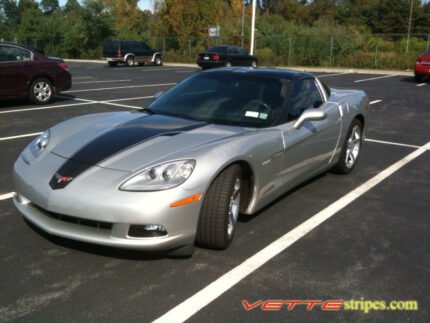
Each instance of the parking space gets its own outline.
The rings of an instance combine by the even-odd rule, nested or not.
[[[0,321],[33,322],[59,321],[151,321],[157,319],[166,322],[189,320],[194,322],[209,321],[379,321],[426,321],[430,313],[426,305],[430,298],[425,282],[429,281],[430,252],[429,231],[430,190],[429,145],[425,146],[430,140],[429,84],[417,86],[412,77],[393,75],[369,75],[346,73],[320,73],[321,79],[331,87],[365,89],[371,100],[368,135],[357,168],[348,176],[326,173],[289,192],[252,217],[241,217],[233,244],[225,251],[216,251],[197,248],[191,259],[179,259],[132,251],[116,250],[52,237],[26,223],[15,209],[11,200],[13,163],[35,134],[69,118],[91,113],[118,111],[135,111],[148,105],[157,91],[164,91],[191,74],[199,72],[195,68],[159,67],[110,68],[99,64],[69,63],[74,82],[73,88],[48,106],[34,106],[22,101],[0,103],[0,218],[4,224],[0,234],[0,266],[3,278],[0,282]],[[372,311],[366,314],[361,310],[327,312],[317,308],[308,312],[303,306],[289,311],[284,307],[279,311],[266,311],[257,306],[245,311],[243,300],[253,304],[266,300],[351,300],[416,300],[419,304],[419,311]]]

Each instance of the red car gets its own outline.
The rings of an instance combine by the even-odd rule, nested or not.
[[[0,98],[11,99],[11,98],[28,97],[34,104],[45,104],[51,101],[54,94],[61,92],[70,88],[72,83],[71,75],[68,71],[68,67],[62,59],[44,56],[45,55],[37,50],[18,44],[6,42],[0,42]]]
[[[416,62],[414,70],[415,77],[415,81],[420,82],[422,81],[425,76],[430,76],[430,50],[428,50],[416,60]]]

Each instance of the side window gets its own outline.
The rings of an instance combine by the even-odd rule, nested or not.
[[[306,79],[304,80],[300,80],[295,83],[288,107],[288,120],[295,120],[301,115],[303,111],[309,108],[316,108],[320,106],[324,101],[317,86],[316,85],[314,79]]]
[[[21,48],[10,46],[6,46],[2,45],[4,46],[0,46],[0,61],[3,62],[23,61],[27,61],[32,60],[32,53],[29,51]]]
[[[233,47],[229,47],[228,50],[228,54],[232,54],[235,55],[239,54],[239,53],[237,49],[238,48]]]
[[[141,49],[145,50],[149,50],[150,49],[149,46],[144,43],[140,43]]]

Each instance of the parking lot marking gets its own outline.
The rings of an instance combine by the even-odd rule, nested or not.
[[[12,198],[14,196],[15,192],[11,192],[9,193],[0,195],[0,201]]]
[[[129,108],[133,109],[137,109],[139,110],[144,108],[145,107],[133,106],[129,105],[121,104],[105,101],[102,101],[98,102],[98,103],[114,106]]]
[[[16,139],[28,137],[36,136],[42,133],[40,132],[36,132],[38,133],[34,133],[19,135],[6,137],[0,138],[0,141],[4,141]]]
[[[83,105],[93,103],[93,101],[84,101],[86,102],[75,103],[63,105],[43,106],[45,107],[29,108],[18,109],[12,110],[0,111],[0,114],[3,114],[25,112],[39,110],[51,109],[67,107]],[[78,99],[74,99],[72,100],[76,100]]]
[[[143,69],[142,71],[146,72],[147,71],[174,71],[185,70],[188,68],[152,68],[150,69]],[[191,67],[187,69],[194,69],[193,68],[192,68]]]
[[[357,80],[353,81],[356,83],[368,81],[381,79],[384,78],[388,78],[393,77],[398,75],[396,74],[390,74],[392,75],[388,75],[377,77],[365,79]]]
[[[415,85],[418,87],[419,87],[427,85],[427,83],[421,83],[419,84]]]
[[[371,105],[376,104],[382,102],[382,100],[375,100],[368,103]]]
[[[127,98],[117,99],[102,101],[103,103],[110,102],[114,102],[127,101],[143,99],[151,99],[155,97],[153,96],[143,96],[141,97],[137,97]]]
[[[124,86],[118,87],[98,88],[88,89],[74,90],[64,91],[61,93],[68,93],[87,92],[96,91],[115,90],[120,89],[139,88],[146,87],[171,86],[176,84],[178,83],[162,83],[158,84],[148,84],[142,85]]]
[[[129,82],[132,80],[130,79],[125,79],[121,80],[113,80],[97,81],[90,81],[76,82],[72,83],[75,85],[76,84],[88,84],[105,83],[122,82]]]
[[[83,76],[81,77],[73,77],[74,80],[79,79],[85,79],[94,78],[91,76]]]
[[[350,72],[341,72],[343,73],[328,74],[322,75],[317,77],[319,78],[328,77],[342,75],[350,74]]]
[[[399,146],[411,148],[418,148],[421,146],[406,144],[394,142],[385,141],[372,139],[366,138],[365,141],[368,142],[378,143],[383,144]]]
[[[430,141],[425,145],[420,147],[397,162],[388,167],[364,183],[348,193],[284,235],[225,274],[154,321],[158,323],[165,322],[183,322],[192,316],[256,270],[272,259],[300,239],[344,208],[400,169],[430,149]]]

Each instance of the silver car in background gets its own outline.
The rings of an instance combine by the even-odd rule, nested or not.
[[[162,95],[147,108],[138,112],[101,113],[78,117],[56,125],[42,134],[26,147],[15,163],[14,178],[16,190],[15,205],[27,220],[48,233],[58,236],[106,246],[154,251],[166,250],[174,254],[191,255],[194,244],[217,249],[226,249],[233,239],[239,214],[253,214],[292,188],[320,173],[330,170],[345,174],[351,172],[357,163],[367,123],[368,98],[363,91],[330,89],[313,75],[289,70],[245,68],[222,68],[198,73],[186,79]]]

